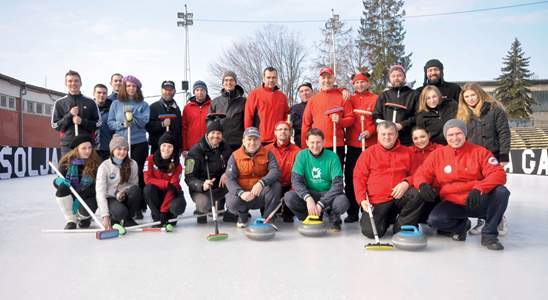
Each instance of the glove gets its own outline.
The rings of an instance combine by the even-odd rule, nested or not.
[[[170,218],[170,214],[167,212],[163,213],[161,213],[160,218],[161,225],[163,225],[167,224]]]
[[[125,192],[117,192],[116,195],[116,200],[120,202],[121,202],[125,201],[127,196]]]
[[[168,188],[167,186],[168,191],[172,191],[172,192],[176,197],[179,193],[179,192],[177,188],[171,183],[168,183]]]
[[[476,189],[472,189],[469,193],[467,198],[466,201],[467,205],[470,209],[474,209],[478,208],[480,203],[481,193],[480,191]]]
[[[57,177],[54,181],[54,183],[58,186],[64,185],[68,187],[70,187],[70,181],[68,179],[61,177]]]
[[[424,183],[422,183],[419,188],[419,194],[421,199],[425,202],[434,202],[436,198],[436,193],[430,184]]]

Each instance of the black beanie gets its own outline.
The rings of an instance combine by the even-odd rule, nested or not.
[[[428,83],[428,79],[426,73],[428,68],[435,67],[437,67],[440,71],[440,82],[443,82],[444,73],[443,70],[443,66],[442,62],[437,59],[431,59],[425,64],[424,69],[424,85],[427,85]]]
[[[222,126],[220,122],[220,120],[214,120],[209,123],[207,127],[207,134],[208,134],[213,131],[219,131],[222,133],[223,131]]]
[[[173,145],[175,148],[175,140],[171,134],[172,133],[166,132],[159,138],[158,145],[159,146],[164,143],[167,143]]]
[[[86,142],[90,142],[93,146],[93,141],[90,136],[86,135],[79,135],[75,137],[70,145],[70,148],[73,149],[77,147],[81,144]]]

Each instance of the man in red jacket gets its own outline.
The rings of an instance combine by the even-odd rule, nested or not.
[[[274,130],[274,126],[277,122],[286,120],[290,110],[287,102],[287,98],[277,85],[278,78],[278,74],[276,69],[272,67],[266,67],[263,72],[263,82],[261,87],[258,87],[250,92],[245,105],[244,124],[244,128],[257,127],[260,132],[263,145],[271,143],[275,141]]]
[[[441,202],[435,206],[428,218],[429,225],[440,230],[451,233],[454,240],[465,241],[472,222],[467,217],[476,217],[485,218],[486,222],[482,231],[481,244],[491,250],[504,250],[503,246],[498,239],[497,227],[507,207],[510,193],[504,185],[506,181],[506,174],[503,168],[489,150],[481,146],[472,144],[466,141],[467,128],[462,120],[451,119],[443,126],[443,133],[449,145],[436,150],[429,155],[414,176],[414,185],[419,188],[419,195],[425,201],[434,201],[436,193],[433,189],[438,189]],[[432,186],[434,182],[437,186]]]
[[[290,124],[285,121],[280,121],[275,126],[275,131],[276,141],[273,143],[266,146],[266,149],[274,155],[278,164],[281,174],[279,181],[282,187],[282,196],[287,192],[292,189],[291,182],[291,173],[297,154],[301,149],[290,141],[291,133]],[[294,215],[284,202],[282,209],[282,215],[284,222],[289,223],[293,222],[293,217]]]
[[[395,123],[388,121],[383,121],[377,127],[378,143],[368,148],[360,155],[354,170],[354,180],[355,198],[365,212],[367,212],[371,203],[376,227],[380,238],[384,235],[389,225],[394,224],[393,229],[395,233],[399,231],[402,225],[417,225],[423,204],[416,191],[411,185],[410,179],[411,155],[407,147],[399,144],[398,137],[398,131]],[[373,238],[374,236],[369,217],[367,213],[363,213],[360,222],[362,233],[369,238]]]
[[[324,147],[327,149],[333,149],[333,136],[336,135],[336,151],[342,166],[344,162],[345,150],[344,133],[344,129],[352,125],[354,121],[351,102],[343,100],[342,90],[335,86],[335,78],[333,70],[329,67],[325,67],[320,70],[320,91],[309,100],[303,115],[302,128],[302,132],[305,133],[311,128],[318,128],[326,135]],[[301,138],[301,145],[306,145],[306,138],[304,134]],[[328,113],[337,108],[344,108],[340,111],[335,113]],[[335,123],[335,133],[333,123]]]
[[[186,158],[186,154],[194,144],[198,143],[205,134],[207,130],[206,119],[211,100],[208,94],[207,86],[205,82],[198,80],[193,85],[193,92],[194,96],[190,98],[188,103],[184,107],[182,115],[182,148],[183,154]]]
[[[346,129],[346,138],[347,150],[344,169],[345,179],[345,192],[349,200],[350,205],[347,212],[348,216],[344,219],[345,223],[351,223],[359,221],[359,206],[354,197],[353,174],[355,165],[364,148],[372,146],[377,143],[376,128],[372,115],[378,96],[370,92],[369,73],[360,73],[353,74],[352,81],[355,93],[349,98],[353,108],[354,118],[354,123]]]

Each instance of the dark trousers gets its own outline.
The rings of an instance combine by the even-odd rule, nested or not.
[[[355,197],[353,179],[353,172],[357,161],[362,152],[361,148],[357,148],[349,146],[347,146],[347,151],[345,161],[344,171],[345,189],[345,193],[349,201],[349,207],[347,212],[349,216],[358,217],[359,215],[359,206],[356,201]]]
[[[233,214],[239,215],[245,219],[250,209],[258,209],[265,208],[262,216],[266,218],[277,206],[280,202],[281,186],[279,182],[275,182],[270,186],[265,186],[262,190],[259,196],[251,201],[246,201],[242,200],[239,196],[230,191],[225,195],[227,208]]]
[[[110,215],[113,223],[118,223],[122,220],[129,219],[133,217],[138,209],[140,209],[140,203],[144,202],[143,199],[141,189],[137,186],[133,186],[126,191],[126,199],[122,202],[117,200],[113,197],[107,197]]]
[[[395,233],[399,231],[402,225],[413,225],[417,226],[423,205],[423,201],[418,196],[417,190],[412,187],[410,187],[400,199],[394,199],[388,202],[377,204],[372,204],[373,208],[372,212],[375,224],[379,237],[383,237],[391,223],[394,224],[393,228]],[[372,228],[370,219],[368,213],[363,212],[360,221],[360,223],[362,234],[369,238],[374,238],[374,234]]]
[[[143,190],[143,196],[145,201],[148,205],[151,211],[151,216],[154,221],[160,220],[161,213],[160,209],[163,203],[166,192],[151,184],[146,184]],[[186,204],[183,193],[181,193],[173,198],[170,203],[169,212],[174,217],[175,217],[185,212]]]
[[[282,207],[281,206],[281,211],[282,217],[286,218],[290,218],[294,217],[294,215],[287,205],[284,197]],[[292,189],[291,185],[283,187],[282,188],[281,195],[282,199],[286,193]]]
[[[211,203],[209,190],[205,192],[194,192],[190,194],[192,199],[195,203],[196,211],[200,213],[206,213],[211,211]],[[223,209],[225,204],[225,196],[227,192],[227,188],[218,188],[212,190],[213,197],[213,201],[219,210]]]
[[[331,202],[331,204],[323,208],[322,215],[326,214],[329,220],[334,223],[340,223],[340,216],[346,212],[348,208],[348,201],[347,197],[343,194],[338,194]],[[308,209],[305,200],[299,197],[295,191],[288,191],[284,196],[284,200],[286,204],[289,208],[297,217],[301,221],[305,219],[308,215]],[[326,192],[318,192],[310,191],[310,194],[315,201],[318,202]]]
[[[498,235],[497,227],[507,207],[510,193],[506,187],[502,186],[498,186],[489,193],[481,196],[479,206],[475,209],[471,209],[467,206],[459,205],[449,202],[443,201],[435,206],[428,219],[428,224],[433,227],[447,232],[460,233],[464,231],[466,227],[466,221],[468,217],[485,218],[486,222],[482,230],[482,235]]]
[[[148,145],[147,141],[142,143],[134,144],[131,145],[131,159],[135,160],[138,166],[139,188],[143,189],[145,185],[144,180],[144,175],[143,170],[144,164],[148,155]],[[146,204],[142,199],[139,204],[139,208],[144,211],[146,208]]]
[[[96,212],[96,211],[98,207],[95,195],[89,195],[85,193],[79,193],[82,198],[91,210],[92,212]],[[64,197],[72,194],[69,187],[68,187],[64,185],[57,186],[54,182],[54,185],[57,189],[56,193],[56,197]],[[82,218],[86,219],[90,217],[90,216],[86,209],[80,203],[80,206],[78,210],[79,217]],[[74,195],[73,194],[74,201],[78,201]]]

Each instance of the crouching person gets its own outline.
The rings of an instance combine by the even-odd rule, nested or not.
[[[261,146],[260,134],[257,128],[250,127],[244,130],[242,146],[233,153],[229,159],[226,172],[228,193],[226,195],[227,206],[230,212],[238,215],[237,227],[242,228],[247,226],[249,217],[248,213],[250,209],[264,209],[263,217],[268,216],[277,206],[280,202],[281,186],[278,180],[281,174],[274,155]]]
[[[414,185],[419,188],[419,193],[425,201],[434,201],[436,194],[433,189],[439,188],[439,195],[441,202],[435,206],[428,218],[428,224],[433,227],[449,233],[454,240],[464,241],[471,226],[470,217],[486,218],[486,222],[481,232],[481,244],[491,250],[504,250],[503,246],[498,239],[497,227],[506,210],[510,193],[504,185],[506,181],[506,173],[492,153],[484,147],[466,142],[467,127],[462,120],[451,119],[444,124],[443,131],[448,145],[436,150],[429,155],[414,176]]]
[[[59,165],[59,170],[66,178],[58,177],[54,180],[54,185],[56,189],[56,200],[61,210],[65,217],[66,222],[65,229],[71,230],[76,229],[77,225],[81,228],[89,228],[91,221],[91,216],[70,191],[70,185],[74,188],[89,207],[94,213],[97,207],[95,188],[95,181],[98,168],[101,162],[101,160],[97,153],[93,150],[92,141],[89,136],[81,135],[74,138],[70,146],[71,150],[61,158]]]
[[[341,221],[340,216],[346,212],[349,206],[348,199],[344,193],[343,184],[343,173],[338,155],[330,150],[324,149],[324,134],[320,129],[312,128],[306,134],[305,142],[308,148],[300,151],[296,156],[294,165],[292,171],[291,183],[294,190],[287,192],[284,197],[286,203],[289,208],[302,222],[308,215],[321,216],[325,213],[329,222],[328,230],[336,232],[341,230]]]
[[[418,196],[417,190],[411,186],[411,167],[412,153],[398,141],[398,132],[395,122],[384,121],[377,125],[377,135],[378,143],[366,149],[359,157],[353,174],[356,200],[364,212],[369,212],[369,206],[373,208],[372,214],[379,237],[383,237],[389,226],[393,223],[393,233],[398,232],[402,225],[417,225],[423,205],[423,201]],[[370,219],[368,213],[363,213],[360,222],[362,233],[369,238],[374,237]]]
[[[137,163],[128,156],[128,152],[129,146],[125,138],[115,133],[109,144],[110,154],[110,158],[104,161],[99,167],[97,174],[96,191],[97,197],[97,201],[101,214],[103,224],[106,228],[110,228],[112,224],[120,224],[123,220],[123,226],[133,226],[138,224],[131,218],[140,207],[140,203],[143,201],[141,190],[139,187],[138,168]]]
[[[170,133],[165,133],[159,138],[158,145],[159,147],[154,154],[148,156],[144,166],[144,176],[145,186],[143,192],[144,199],[151,211],[152,221],[160,221],[162,226],[168,225],[168,220],[175,218],[185,212],[186,204],[180,183],[182,172],[182,167],[179,161],[179,154],[177,149],[175,148],[178,144]],[[176,221],[170,224],[175,225]]]
[[[218,209],[222,209],[225,205],[225,194],[228,192],[225,184],[226,179],[226,175],[224,175],[231,152],[230,148],[223,141],[223,130],[219,119],[209,122],[206,135],[201,138],[198,143],[191,147],[185,162],[185,181],[189,188],[190,195],[196,206],[195,214],[205,214],[211,210],[211,202],[209,192],[210,188],[213,196],[213,201]],[[223,218],[223,222],[237,222],[237,216],[225,211]],[[207,216],[201,216],[197,218],[197,223],[207,223]],[[209,120],[215,117],[208,117]]]

